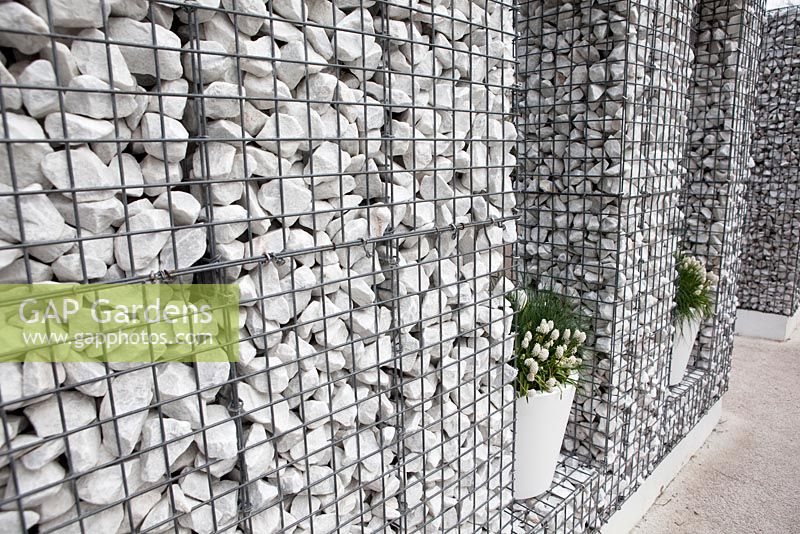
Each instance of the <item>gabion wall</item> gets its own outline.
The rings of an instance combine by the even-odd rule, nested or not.
[[[671,314],[674,289],[674,256],[677,246],[678,203],[682,178],[689,78],[692,58],[689,35],[692,21],[692,7],[680,2],[563,3],[549,0],[524,3],[521,9],[520,74],[523,85],[520,105],[521,157],[518,186],[523,211],[520,253],[525,273],[538,285],[579,299],[584,313],[594,322],[590,366],[574,408],[564,452],[602,465],[606,475],[598,505],[605,508],[630,491],[661,453],[660,419],[665,389],[665,362],[673,340]]]
[[[709,393],[708,407],[726,389],[733,344],[733,334],[737,303],[736,297],[745,206],[745,196],[758,74],[759,51],[764,12],[764,2],[759,0],[731,3],[726,0],[707,0],[698,3],[699,18],[696,28],[696,67],[691,89],[692,102],[687,163],[689,173],[682,200],[682,206],[686,219],[682,248],[705,261],[708,268],[720,277],[715,296],[714,315],[703,323],[693,354],[693,365],[711,372],[714,378]]]
[[[196,2],[41,1],[0,3],[2,158],[0,169],[0,282],[230,282],[241,286],[241,361],[235,364],[4,363],[0,380],[0,411],[4,433],[1,519],[7,531],[154,532],[500,532],[507,528],[501,511],[510,502],[513,407],[510,325],[504,250],[517,239],[511,187],[516,131],[510,119],[514,69],[512,4],[499,1],[438,3],[225,0]]]
[[[742,249],[742,263],[738,296],[740,308],[790,316],[800,308],[798,256],[800,252],[800,118],[797,102],[800,95],[800,10],[797,6],[769,12],[761,51],[762,57],[752,149],[753,166],[748,184],[746,229]]]

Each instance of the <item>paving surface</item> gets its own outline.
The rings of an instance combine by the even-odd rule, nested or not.
[[[800,329],[790,341],[782,343],[740,337],[736,337],[730,388],[723,400],[723,413],[719,424],[707,441],[659,498],[632,534],[705,534],[800,533],[800,359]]]

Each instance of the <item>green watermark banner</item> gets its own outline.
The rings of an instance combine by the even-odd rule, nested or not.
[[[125,362],[181,361],[236,362],[239,357],[239,286],[234,284],[0,284],[0,361]]]

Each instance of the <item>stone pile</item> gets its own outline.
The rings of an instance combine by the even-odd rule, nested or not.
[[[199,364],[5,363],[0,389],[6,411],[2,517],[5,525],[78,530],[80,516],[86,532],[178,531],[204,533],[232,529],[246,517],[253,532],[326,532],[466,530],[496,532],[510,497],[514,369],[509,366],[511,310],[504,296],[512,284],[504,275],[504,247],[517,240],[511,177],[517,133],[510,120],[514,30],[510,6],[498,2],[392,3],[297,0],[285,2],[209,0],[196,4],[101,0],[79,3],[30,1],[0,3],[4,121],[0,163],[0,280],[4,282],[109,281],[156,277],[188,281],[201,270],[242,288],[240,363]]]
[[[754,164],[750,172],[747,196],[747,211],[738,294],[740,308],[792,316],[800,306],[800,287],[798,283],[798,257],[800,251],[800,193],[798,189],[800,174],[800,108],[797,103],[800,92],[800,35],[797,30],[800,14],[795,7],[770,12],[764,34],[757,106],[751,152]]]
[[[692,9],[677,2],[564,3],[548,0],[525,3],[521,8],[522,34],[519,51],[523,88],[520,106],[523,142],[518,186],[523,212],[522,254],[526,272],[541,286],[578,299],[584,314],[591,319],[595,338],[590,340],[591,354],[565,442],[566,453],[608,466],[599,506],[604,506],[630,491],[660,453],[663,442],[657,430],[661,415],[666,359],[672,339],[673,257],[678,242],[672,231],[677,222],[688,102],[685,98],[692,58],[689,42]]]
[[[759,1],[744,1],[732,6],[728,1],[708,0],[700,3],[695,47],[697,63],[691,89],[692,105],[689,123],[689,142],[687,156],[689,172],[682,208],[685,214],[686,228],[682,249],[704,260],[708,268],[721,278],[715,296],[715,315],[703,323],[690,365],[714,371],[715,380],[709,392],[709,398],[718,398],[726,385],[733,340],[733,329],[737,307],[736,298],[745,205],[745,196],[753,121],[763,6]]]

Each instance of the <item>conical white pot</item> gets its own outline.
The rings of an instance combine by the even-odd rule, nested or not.
[[[526,398],[517,398],[516,403],[516,423],[514,468],[515,472],[514,495],[515,499],[525,499],[537,496],[549,489],[552,483],[570,412],[575,393],[575,386],[569,385],[548,393],[538,392]]]
[[[670,366],[669,385],[672,386],[681,382],[685,373],[691,353],[693,347],[700,328],[701,322],[699,318],[679,321],[676,326],[673,350]]]

